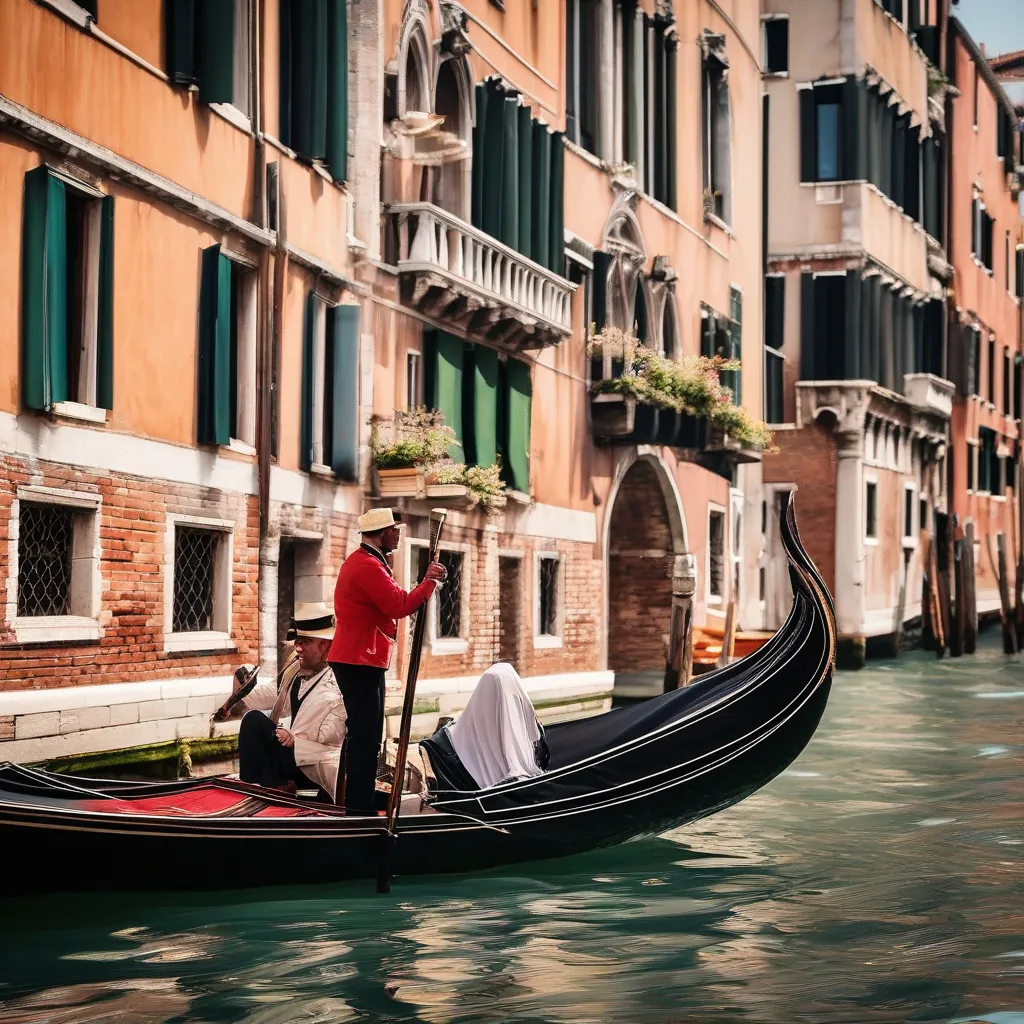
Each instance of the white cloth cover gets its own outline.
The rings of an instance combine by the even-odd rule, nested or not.
[[[482,789],[507,781],[540,775],[543,770],[536,764],[535,745],[540,737],[540,728],[535,711],[515,669],[508,663],[497,663],[482,674],[462,714],[449,728],[450,739],[463,764]]]

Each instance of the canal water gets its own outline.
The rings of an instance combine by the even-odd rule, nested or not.
[[[210,898],[194,895],[47,897],[0,902],[0,1020],[7,1022],[181,1021],[196,1022],[388,1021],[595,1024],[609,1022],[874,1022],[988,1020],[1002,1024],[1024,1023],[1024,663],[1003,658],[990,632],[980,655],[956,662],[919,654],[839,677],[817,736],[791,770],[737,808],[660,838],[574,859],[473,876],[396,880],[391,897],[377,897],[370,883],[319,888],[283,887]],[[17,850],[2,851],[6,872],[17,874]],[[174,863],[153,863],[154,875],[174,873]],[[266,868],[286,879],[287,862]]]

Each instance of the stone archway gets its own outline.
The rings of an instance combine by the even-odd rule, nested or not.
[[[626,696],[660,691],[666,663],[666,647],[671,615],[671,579],[674,556],[687,551],[685,520],[679,496],[667,467],[655,454],[643,454],[625,465],[610,496],[605,541],[607,575],[608,668],[616,673],[616,692]]]

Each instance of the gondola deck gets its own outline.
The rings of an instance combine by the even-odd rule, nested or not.
[[[473,792],[462,791],[436,761],[438,782],[429,813],[401,815],[394,867],[398,875],[466,871],[581,852],[664,831],[722,810],[754,792],[791,764],[813,735],[825,707],[834,668],[835,626],[831,597],[800,543],[791,502],[783,517],[782,536],[790,564],[795,602],[785,625],[757,652],[680,690],[592,718],[555,725],[546,731],[551,754],[549,770],[537,777]],[[293,880],[313,883],[376,875],[383,819],[346,817],[338,808],[280,796],[230,779],[197,779],[174,783],[127,783],[63,777],[10,764],[0,766],[0,844],[17,855],[19,868],[3,882],[5,892],[81,889],[207,889],[269,884],[281,875],[270,866],[285,863]]]

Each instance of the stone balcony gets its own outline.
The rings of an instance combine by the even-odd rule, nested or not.
[[[556,345],[571,335],[571,299],[576,286],[439,207],[426,202],[393,204],[387,209],[387,261],[398,269],[402,302],[435,320],[444,322],[471,338],[518,351]]]

